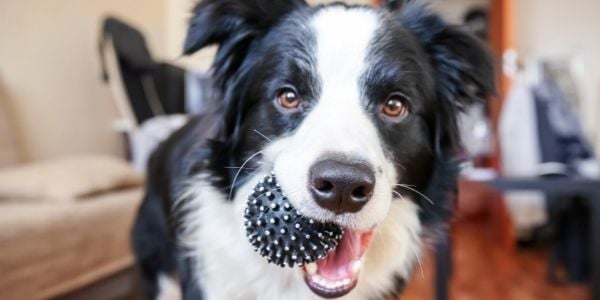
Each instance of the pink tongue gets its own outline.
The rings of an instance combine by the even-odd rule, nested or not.
[[[352,268],[352,264],[360,259],[361,254],[361,234],[355,232],[346,228],[342,238],[340,241],[339,245],[322,260],[317,262],[318,270],[318,274],[330,280],[338,280],[353,277]]]

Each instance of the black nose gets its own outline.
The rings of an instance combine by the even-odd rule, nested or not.
[[[311,193],[318,205],[322,207],[338,214],[349,212],[357,212],[367,203],[372,196],[375,184],[375,176],[371,167],[365,163],[356,163],[348,162],[332,159],[326,159],[316,163],[311,167],[309,176],[309,188]]]

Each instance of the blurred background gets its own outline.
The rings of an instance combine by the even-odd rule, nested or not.
[[[202,111],[210,94],[207,72],[215,49],[206,49],[188,58],[180,55],[192,0],[48,0],[1,0],[0,5],[0,213],[0,299],[136,299],[136,286],[129,246],[129,229],[141,198],[145,163],[154,146],[186,121],[186,115]],[[477,106],[467,111],[460,122],[466,151],[455,216],[422,258],[403,299],[600,299],[600,164],[596,155],[600,140],[600,19],[596,15],[600,5],[598,0],[424,0],[449,21],[468,29],[490,46],[498,67],[499,94],[486,105]],[[345,2],[394,6],[394,1],[353,0]]]

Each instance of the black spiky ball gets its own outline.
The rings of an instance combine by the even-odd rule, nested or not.
[[[329,251],[334,250],[342,237],[343,229],[337,225],[330,223],[321,223],[301,215],[288,200],[277,181],[275,175],[271,173],[263,178],[255,187],[248,199],[245,214],[246,235],[256,251],[269,262],[284,267],[300,266],[306,263],[312,263],[325,257]]]

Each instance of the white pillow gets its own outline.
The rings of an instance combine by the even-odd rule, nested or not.
[[[141,185],[144,177],[124,161],[116,158],[98,155],[86,155],[34,163],[15,167],[0,169],[0,199],[9,200],[16,200],[20,199],[35,200],[69,201],[104,192]]]

